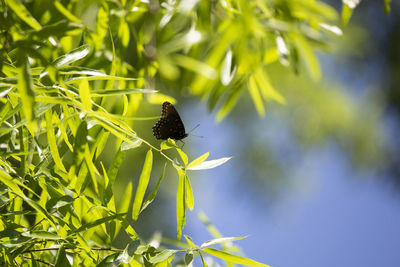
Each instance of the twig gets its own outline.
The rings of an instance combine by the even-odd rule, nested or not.
[[[39,259],[35,259],[27,256],[22,255],[22,257],[28,259],[32,259],[47,265],[50,266],[56,266],[54,264],[50,263],[47,262]]]

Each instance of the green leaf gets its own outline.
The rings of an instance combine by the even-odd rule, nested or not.
[[[156,185],[152,191],[147,197],[145,201],[143,203],[142,207],[140,211],[140,213],[154,200],[158,190],[160,184],[164,176],[165,171],[166,167],[166,163]]]
[[[226,242],[230,242],[246,238],[248,236],[241,236],[239,237],[226,237],[218,238],[204,242],[200,247],[202,248],[205,247]]]
[[[158,92],[157,90],[147,89],[139,89],[133,88],[135,89],[123,89],[103,90],[95,90],[91,91],[92,98],[93,97],[112,96],[120,96],[130,94],[149,94]]]
[[[162,251],[148,261],[153,264],[161,262],[168,259],[169,258],[177,252],[179,251],[175,250],[173,250],[167,249]]]
[[[230,262],[247,266],[256,267],[269,267],[269,265],[263,264],[253,260],[244,257],[238,256],[212,248],[204,248],[203,251],[209,254],[226,261]]]
[[[142,140],[140,139],[134,138],[130,138],[129,141],[123,141],[121,145],[121,151],[124,151],[132,149],[139,147],[142,143]]]
[[[186,198],[185,199],[187,207],[191,210],[193,210],[194,205],[194,201],[192,189],[189,179],[187,175],[185,175],[185,194]]]
[[[185,255],[184,261],[185,259],[185,264],[188,265],[192,263],[193,259],[193,252],[191,251],[187,251]]]
[[[132,195],[132,182],[129,182],[126,187],[124,191],[122,201],[120,204],[119,210],[117,210],[121,213],[127,213],[129,208],[130,202]]]
[[[308,40],[303,37],[302,35],[297,34],[293,34],[290,36],[299,52],[301,59],[304,64],[307,71],[310,75],[311,78],[315,81],[319,81],[321,77],[321,72],[319,62]]]
[[[392,0],[384,0],[384,12],[387,14],[389,14],[391,10],[390,5]]]
[[[120,261],[126,264],[129,264],[134,257],[135,255],[135,253],[140,244],[140,240],[133,240],[135,241],[131,241],[126,247],[123,252],[118,258],[118,260],[122,260]]]
[[[52,240],[56,240],[63,239],[57,235],[57,234],[46,231],[35,231],[29,232],[23,232],[22,235],[23,236],[39,239]]]
[[[188,158],[187,156],[180,148],[176,147],[176,149],[180,156],[185,166],[188,164]]]
[[[177,226],[177,239],[180,240],[182,235],[182,228],[184,227],[185,223],[186,204],[185,187],[185,183],[186,179],[184,170],[178,169],[179,180],[177,193],[176,196],[176,206]]]
[[[81,59],[87,56],[90,51],[90,46],[89,44],[85,44],[71,51],[67,54],[61,56],[56,59],[52,64],[58,68],[68,65]]]
[[[150,177],[152,166],[153,158],[153,154],[151,149],[147,152],[146,156],[141,175],[139,179],[139,183],[136,192],[132,210],[132,218],[135,222],[137,220],[142,204],[143,198],[145,194],[148,184]]]
[[[198,248],[194,243],[192,240],[192,238],[186,235],[184,235],[185,238],[187,242],[191,248]]]
[[[263,101],[261,97],[259,89],[253,76],[250,76],[248,82],[248,89],[252,100],[258,113],[261,117],[264,117],[265,115],[265,110]]]
[[[214,160],[204,161],[200,164],[196,166],[190,167],[192,168],[187,168],[187,170],[202,170],[214,168],[219,166],[223,164],[232,158],[230,157],[225,157],[223,158],[222,158]]]
[[[342,0],[342,24],[345,25],[347,24],[351,17],[354,9],[360,2],[362,0]]]
[[[46,122],[46,129],[48,144],[49,145],[52,156],[55,163],[58,168],[63,171],[66,172],[65,168],[63,164],[59,154],[53,127],[52,122],[52,110],[48,109],[45,114]]]
[[[23,60],[21,55],[22,64],[18,69],[18,91],[20,94],[21,101],[22,103],[22,107],[24,114],[28,121],[28,128],[31,132],[33,134],[37,129],[36,121],[34,103],[35,105],[35,99],[33,89],[33,85],[32,78],[28,61],[26,56]]]
[[[38,21],[32,16],[26,8],[20,1],[16,0],[7,0],[7,5],[13,10],[16,15],[31,27],[35,30],[40,30],[42,27]]]
[[[53,1],[53,4],[55,8],[69,20],[73,22],[80,23],[82,23],[80,19],[78,18],[73,14],[58,1]]]
[[[82,80],[79,84],[79,94],[83,105],[86,110],[89,111],[92,109],[91,96],[90,92],[89,83],[87,80]]]
[[[110,221],[114,221],[113,220],[122,218],[127,214],[125,213],[118,213],[120,214],[116,214],[101,218],[91,222],[87,223],[76,229],[70,232],[70,234],[75,234],[92,228]]]
[[[71,265],[66,256],[66,252],[64,247],[64,243],[63,245],[61,245],[59,249],[57,254],[55,263],[55,267],[66,267],[71,266]]]
[[[209,152],[208,152],[204,154],[194,160],[187,165],[187,169],[189,169],[193,167],[197,166],[207,159],[209,155]]]

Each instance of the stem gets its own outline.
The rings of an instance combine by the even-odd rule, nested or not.
[[[47,262],[39,259],[35,259],[27,256],[22,255],[22,257],[28,259],[32,259],[34,260],[42,263],[49,266],[55,266],[54,264],[50,263]]]

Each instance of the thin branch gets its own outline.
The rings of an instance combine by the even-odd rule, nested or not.
[[[49,266],[55,266],[54,264],[50,263],[47,262],[39,259],[35,259],[27,256],[22,255],[23,258],[29,259],[33,260],[32,259],[34,260],[42,263]]]

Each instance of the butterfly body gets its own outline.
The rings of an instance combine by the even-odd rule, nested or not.
[[[188,136],[186,132],[182,121],[178,113],[172,104],[168,102],[164,102],[162,106],[162,116],[156,124],[152,127],[154,138],[165,140],[169,138],[176,140],[180,140]]]

